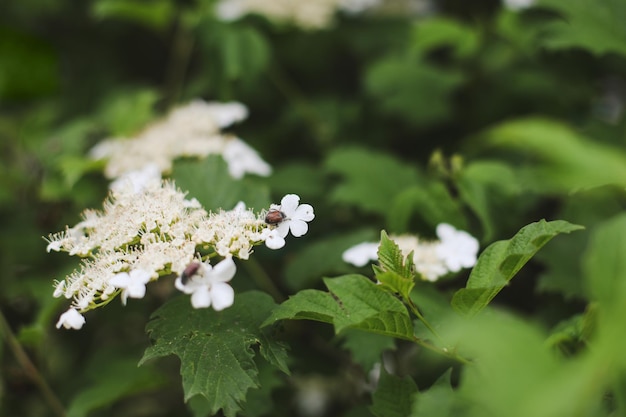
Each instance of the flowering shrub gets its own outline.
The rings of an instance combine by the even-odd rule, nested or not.
[[[427,0],[149,0],[88,0],[77,5],[63,2],[7,2],[0,17],[0,107],[0,182],[2,293],[0,300],[0,400],[1,416],[144,416],[351,417],[626,416],[623,316],[626,312],[625,117],[626,3],[620,0],[516,0],[459,2]]]

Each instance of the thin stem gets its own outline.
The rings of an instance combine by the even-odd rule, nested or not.
[[[411,340],[421,346],[432,351],[454,360],[458,362],[466,365],[471,364],[471,361],[457,354],[453,351],[450,351],[445,348],[440,348],[422,339],[416,337]]]
[[[280,302],[286,300],[286,298],[275,284],[270,277],[256,260],[252,258],[242,263],[252,278],[260,288],[266,291],[273,297],[275,301]]]
[[[170,53],[170,58],[166,74],[165,93],[167,108],[170,108],[180,97],[194,44],[194,38],[190,33],[189,26],[189,21],[184,14],[184,11],[179,10],[178,13],[177,25]]]
[[[64,417],[66,414],[65,408],[50,387],[39,371],[32,362],[15,336],[1,311],[0,312],[0,327],[3,336],[15,356],[17,360],[26,372],[27,376],[31,379],[38,388],[50,408],[56,416]]]

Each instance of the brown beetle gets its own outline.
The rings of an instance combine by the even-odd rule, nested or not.
[[[283,212],[277,209],[271,209],[267,214],[265,218],[265,222],[270,225],[274,225],[274,226],[279,224],[283,221],[285,220],[286,216]]]
[[[199,262],[191,262],[185,269],[181,275],[181,282],[184,286],[188,282],[191,277],[196,274],[202,264]]]

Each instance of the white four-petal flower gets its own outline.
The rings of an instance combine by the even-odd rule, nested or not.
[[[219,311],[231,306],[234,301],[234,289],[227,283],[233,278],[236,272],[236,266],[231,256],[226,258],[213,267],[208,262],[202,263],[196,272],[183,283],[180,276],[176,279],[175,284],[176,288],[187,294],[191,294],[191,303],[194,308],[205,308],[212,306],[214,310]]]
[[[276,229],[269,233],[265,241],[267,247],[274,249],[278,249],[284,246],[285,242],[284,238],[290,233],[295,237],[300,237],[307,233],[308,229],[308,222],[312,221],[315,217],[313,207],[308,204],[299,204],[300,196],[293,194],[289,194],[282,197],[280,205],[271,205],[270,210],[278,210],[282,212],[285,217],[283,221],[277,225]]]
[[[123,289],[123,291],[121,295],[123,304],[126,305],[127,299],[128,297],[135,298],[144,298],[146,291],[146,284],[151,280],[151,272],[141,269],[130,270],[130,273],[126,272],[117,273],[109,282],[109,284],[115,287]]]

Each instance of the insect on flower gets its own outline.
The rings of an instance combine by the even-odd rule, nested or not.
[[[184,286],[189,280],[189,279],[197,273],[201,265],[201,263],[197,262],[191,262],[185,269],[181,275],[181,281]]]
[[[267,214],[265,218],[265,222],[270,225],[277,225],[284,221],[286,217],[285,213],[279,210],[275,209],[271,209]]]

